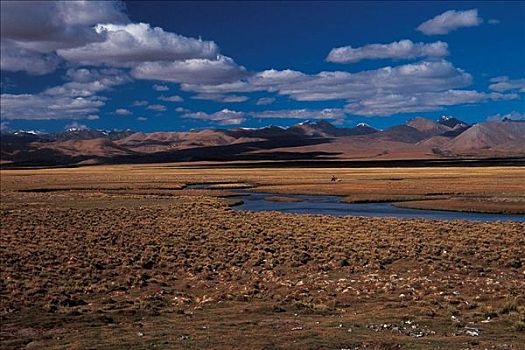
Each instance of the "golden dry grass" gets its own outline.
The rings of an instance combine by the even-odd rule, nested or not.
[[[239,212],[230,210],[224,199],[228,190],[201,190],[184,188],[185,183],[222,182],[262,185],[283,193],[384,194],[409,195],[453,191],[475,195],[523,197],[522,168],[401,169],[188,169],[166,166],[105,166],[88,168],[2,171],[0,256],[1,268],[1,348],[12,349],[25,347],[60,349],[147,349],[151,348],[212,349],[335,349],[348,348],[401,349],[470,348],[518,349],[525,341],[522,325],[525,321],[525,223],[410,220],[309,215],[289,215],[273,212]],[[332,174],[344,180],[336,184],[328,183]],[[468,335],[469,327],[479,329],[479,336]]]
[[[190,168],[186,166],[166,164],[167,165],[140,165],[100,166],[66,169],[16,170],[1,170],[2,188],[7,190],[44,188],[59,189],[84,189],[92,187],[110,189],[132,189],[136,191],[144,189],[175,190],[187,183],[215,182],[214,187],[224,189],[246,187],[252,185],[258,186],[252,190],[281,193],[322,194],[335,194],[344,196],[347,202],[392,201],[403,201],[406,206],[466,211],[499,212],[521,214],[525,212],[525,167],[493,167],[375,168],[346,169],[330,168],[260,168],[253,169],[217,168]],[[342,181],[335,183],[330,181],[331,176],[335,176]],[[425,200],[424,206],[419,202]]]

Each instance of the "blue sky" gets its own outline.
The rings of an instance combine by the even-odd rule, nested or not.
[[[259,127],[271,124],[287,126],[308,119],[327,119],[341,126],[352,126],[362,121],[382,129],[420,115],[435,119],[442,115],[452,115],[468,122],[477,122],[509,116],[523,120],[525,113],[525,2],[369,2],[110,2],[24,2],[2,2],[1,109],[3,129],[35,129],[54,131],[70,126],[83,126],[106,129],[163,130],[184,130],[209,127]]]

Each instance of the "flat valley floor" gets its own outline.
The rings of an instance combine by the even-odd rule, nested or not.
[[[370,168],[341,169],[333,168],[224,168],[206,165],[145,165],[99,166],[64,169],[1,170],[0,301],[0,348],[5,349],[432,349],[525,349],[525,222],[481,222],[282,214],[278,212],[246,212],[232,210],[232,188],[254,186],[251,190],[278,193],[283,201],[289,193],[342,195],[347,202],[392,201],[406,207],[481,212],[525,214],[525,169],[520,167]],[[214,183],[215,190],[186,188],[195,183]],[[330,182],[332,175],[341,181]]]

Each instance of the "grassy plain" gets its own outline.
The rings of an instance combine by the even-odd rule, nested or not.
[[[525,227],[524,223],[412,220],[284,214],[275,212],[240,212],[231,210],[227,202],[231,187],[253,185],[254,189],[285,194],[290,193],[340,194],[349,201],[404,200],[401,205],[456,205],[454,209],[525,213],[525,169],[517,167],[464,168],[274,169],[191,168],[173,165],[137,165],[129,166],[104,166],[64,169],[1,170],[0,302],[1,322],[1,348],[110,349],[235,349],[522,349],[525,342]],[[216,182],[218,190],[186,189],[186,183]],[[331,184],[332,175],[342,180]]]

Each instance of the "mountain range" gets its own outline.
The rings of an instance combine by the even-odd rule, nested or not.
[[[362,160],[456,159],[506,158],[525,157],[525,122],[508,120],[483,122],[471,125],[453,117],[442,117],[436,121],[417,116],[403,124],[380,130],[363,123],[351,128],[340,128],[324,120],[314,122],[308,121],[288,127],[271,126],[255,129],[242,128],[224,129],[208,129],[184,132],[158,132],[148,133],[128,131],[105,131],[81,128],[72,128],[60,133],[14,132],[1,134],[1,161],[3,166],[43,166],[195,161],[262,160]]]

